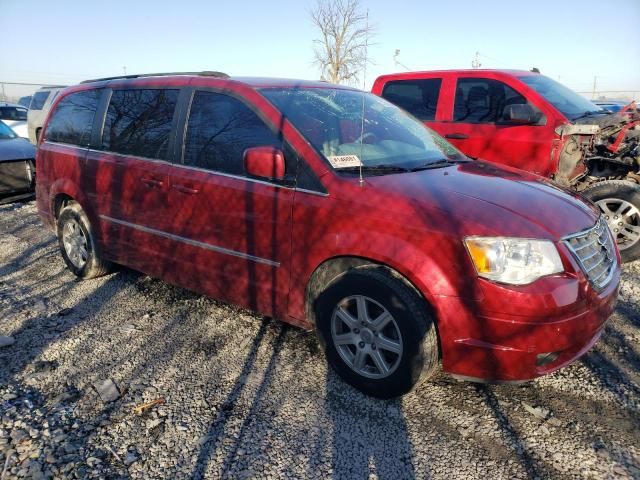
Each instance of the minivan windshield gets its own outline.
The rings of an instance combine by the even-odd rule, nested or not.
[[[543,75],[526,75],[518,77],[522,82],[533,89],[555,107],[566,117],[570,120],[575,120],[593,114],[600,114],[609,113],[607,110],[594,104],[579,94],[559,83]]]
[[[356,90],[333,88],[270,88],[261,88],[261,93],[278,108],[281,112],[331,165],[334,169],[343,172],[362,170],[365,174],[382,174],[445,166],[453,162],[468,160],[465,156],[441,137],[426,127],[418,120],[396,106],[377,96]]]

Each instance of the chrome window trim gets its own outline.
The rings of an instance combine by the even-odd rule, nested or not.
[[[292,187],[271,182],[264,180],[257,179],[246,176],[227,173],[188,165],[180,164],[173,164],[171,165],[178,168],[202,172],[213,175],[256,183],[274,187],[306,193],[308,193],[324,197],[329,196],[329,194],[300,188]]]
[[[148,233],[166,238],[193,246],[249,260],[270,266],[279,267],[281,262],[278,262],[244,253],[207,243],[194,240],[177,235],[121,220],[104,215],[99,215],[100,219],[113,223],[132,228],[143,232]]]
[[[169,165],[174,167],[207,173],[207,174],[220,176],[251,182],[298,192],[311,194],[323,197],[328,197],[329,193],[320,192],[278,184],[245,176],[232,174],[186,165],[173,163],[167,160],[155,159],[125,154],[103,150],[88,148],[88,152],[107,154],[117,156],[123,158],[129,158],[155,162]]]
[[[82,150],[86,150],[88,149],[88,145],[73,144],[69,143],[63,142],[52,141],[48,139],[45,139],[41,142],[44,144],[48,144],[65,146],[72,147],[81,148]]]
[[[87,148],[88,152],[97,153],[116,156],[121,158],[128,159],[141,160],[170,165],[173,165],[173,163],[167,160],[152,158],[120,153],[106,150],[102,150],[91,148]]]

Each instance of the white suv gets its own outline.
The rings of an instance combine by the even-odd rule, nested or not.
[[[31,99],[28,112],[28,137],[32,144],[36,144],[45,119],[51,106],[59,91],[66,87],[61,86],[57,87],[43,87],[34,93]]]

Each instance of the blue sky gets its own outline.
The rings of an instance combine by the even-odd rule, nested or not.
[[[313,39],[318,37],[309,17],[314,0],[180,1],[112,0],[107,2],[60,0],[49,2],[33,0],[0,0],[0,29],[5,46],[0,64],[0,81],[15,81],[71,84],[87,78],[122,74],[124,66],[128,73],[168,71],[221,70],[233,75],[272,76],[316,79],[320,73],[312,64]],[[590,91],[596,75],[598,90],[640,90],[640,0],[563,0],[511,1],[507,0],[403,1],[360,0],[377,32],[369,55],[374,64],[368,68],[366,83],[368,89],[378,74],[405,70],[393,62],[394,49],[400,49],[399,61],[412,69],[469,68],[476,50],[480,52],[480,60],[487,68],[540,68],[542,72],[577,90]]]

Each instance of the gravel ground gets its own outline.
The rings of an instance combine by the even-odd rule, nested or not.
[[[9,478],[365,478],[640,478],[640,306],[640,263],[625,266],[619,306],[598,346],[580,361],[562,371],[522,386],[487,386],[458,382],[444,375],[398,401],[381,401],[366,397],[345,384],[329,371],[313,335],[124,269],[103,278],[80,282],[65,268],[53,236],[41,226],[33,202],[0,206],[0,335],[11,336],[16,342],[0,349],[0,479]],[[164,401],[135,414],[134,407],[160,398]]]

